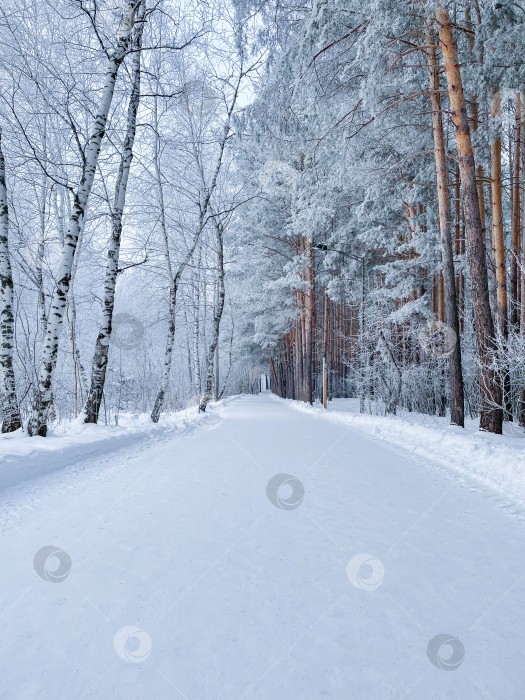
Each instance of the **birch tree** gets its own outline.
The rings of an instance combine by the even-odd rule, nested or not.
[[[94,179],[115,88],[118,71],[128,51],[136,13],[143,0],[127,0],[122,11],[122,20],[119,28],[115,47],[109,51],[104,84],[91,135],[82,154],[82,170],[78,185],[73,194],[73,209],[64,241],[64,250],[57,275],[56,285],[47,322],[46,332],[33,409],[28,426],[28,434],[45,436],[47,432],[47,423],[49,407],[51,402],[53,377],[56,365],[60,334],[63,323],[73,263],[79,235],[85,215]]]
[[[204,412],[212,397],[214,377],[214,360],[218,346],[221,320],[224,308],[225,296],[224,242],[224,226],[222,221],[214,219],[216,235],[217,257],[217,288],[215,296],[215,303],[213,313],[211,336],[211,340],[206,354],[205,367],[206,374],[204,391],[201,397],[199,405],[199,410]]]
[[[2,145],[2,130],[0,126],[0,337],[1,342],[0,351],[0,375],[2,382],[2,409],[1,413],[2,423],[2,433],[12,432],[19,429],[22,425],[16,392],[15,378],[13,364],[14,340],[13,291],[13,282],[9,250],[9,218],[5,160]]]
[[[140,98],[141,72],[141,50],[145,11],[143,2],[136,12],[136,30],[132,47],[134,51],[132,61],[131,90],[128,105],[126,133],[123,144],[111,215],[112,229],[110,244],[108,249],[104,288],[103,310],[92,363],[91,383],[85,407],[85,423],[97,423],[104,389],[111,335],[117,277],[119,270],[119,260],[123,223],[123,216],[130,170],[133,157],[133,148],[136,134],[137,116]]]
[[[199,153],[193,144],[195,158],[203,185],[199,193],[198,210],[198,222],[185,256],[177,267],[170,288],[170,312],[161,381],[151,414],[152,421],[156,423],[160,418],[169,384],[175,335],[175,313],[177,294],[182,276],[193,256],[205,228],[210,218],[210,209],[212,205],[212,198],[216,189],[223,164],[224,154],[227,142],[231,134],[233,114],[236,106],[242,81],[246,74],[241,63],[238,75],[233,86],[231,97],[227,105],[225,119],[220,132],[210,180],[206,182],[205,171]],[[193,381],[197,381],[195,375]]]

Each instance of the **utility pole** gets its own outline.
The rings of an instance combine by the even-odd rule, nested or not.
[[[327,410],[327,399],[328,379],[328,375],[326,363],[326,359],[327,358],[323,357],[323,368],[322,372],[323,382],[323,407]]]

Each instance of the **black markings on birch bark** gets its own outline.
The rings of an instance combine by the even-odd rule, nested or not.
[[[52,394],[52,382],[57,360],[59,339],[64,319],[73,263],[80,231],[82,227],[94,179],[110,108],[112,103],[118,70],[129,49],[131,31],[136,11],[142,3],[141,0],[127,0],[124,15],[116,47],[109,53],[104,84],[92,133],[83,154],[83,166],[77,189],[74,195],[73,209],[65,239],[63,252],[58,272],[55,290],[47,323],[38,380],[38,384],[31,417],[28,426],[28,434],[46,436],[48,415]]]
[[[2,433],[12,432],[20,428],[22,424],[16,392],[15,378],[13,366],[14,338],[13,291],[13,282],[9,251],[9,217],[5,161],[2,146],[2,131],[0,127],[0,343],[0,374],[2,409],[1,413],[2,425]]]
[[[138,21],[133,46],[131,89],[128,105],[127,126],[116,183],[112,214],[112,233],[107,255],[102,315],[92,361],[91,382],[85,407],[85,423],[97,423],[104,389],[109,352],[115,299],[115,293],[122,233],[122,221],[136,132],[137,115],[140,99],[141,69],[141,49],[142,42],[144,7],[143,3],[137,12]]]

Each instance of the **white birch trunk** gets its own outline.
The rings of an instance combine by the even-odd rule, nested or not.
[[[40,236],[37,249],[36,270],[35,269],[38,294],[38,319],[40,335],[44,339],[47,322],[45,295],[43,281],[43,264],[45,248],[45,226],[46,212],[47,190],[47,177],[45,172],[42,172],[40,194],[41,200],[39,204],[40,216]],[[44,153],[46,153],[47,139],[47,124],[44,116],[44,134],[43,138],[44,146]],[[63,238],[59,236],[61,243]]]
[[[193,337],[193,360],[194,388],[195,396],[199,396],[201,391],[201,372],[199,351],[200,329],[200,294],[201,276],[202,254],[202,250],[200,250],[197,266],[197,277],[194,289],[193,302],[194,300],[194,314]]]
[[[169,379],[171,371],[172,356],[175,336],[175,314],[177,294],[181,278],[184,271],[192,257],[201,235],[203,225],[199,225],[186,256],[180,264],[174,277],[170,290],[169,322],[161,383],[151,414],[151,418],[154,423],[157,423],[164,405],[166,395],[169,385]]]
[[[133,55],[132,84],[128,107],[126,136],[123,144],[112,212],[112,234],[108,250],[104,286],[104,299],[101,319],[92,362],[91,383],[85,407],[85,423],[97,423],[104,389],[108,360],[115,296],[122,231],[122,221],[131,164],[133,157],[133,149],[136,132],[136,121],[140,98],[140,67],[141,57],[140,53],[143,25],[143,4],[137,16],[139,22],[135,39],[135,48],[137,49]]]
[[[83,154],[83,164],[81,177],[74,198],[73,208],[64,242],[64,249],[57,276],[56,286],[50,309],[41,361],[36,395],[31,418],[28,427],[29,434],[45,436],[47,432],[47,418],[52,395],[52,383],[57,360],[59,339],[63,323],[68,295],[72,268],[79,235],[84,219],[97,167],[102,142],[105,132],[119,68],[128,50],[135,13],[142,0],[127,0],[122,28],[119,33],[117,45],[109,54],[104,86],[92,133]]]
[[[80,380],[80,399],[82,405],[87,394],[89,386],[87,374],[82,362],[77,341],[76,324],[76,306],[74,294],[74,282],[78,265],[78,255],[76,255],[74,260],[68,297],[68,307],[70,327],[70,338],[75,370],[75,388],[77,385],[77,381]],[[82,237],[82,230],[79,236],[79,247]]]
[[[216,221],[217,257],[218,272],[217,291],[212,326],[212,335],[206,359],[206,372],[205,389],[200,401],[199,408],[200,412],[205,410],[212,397],[212,393],[214,376],[214,358],[218,346],[220,327],[224,306],[225,295],[224,268],[223,225],[218,221]]]
[[[173,280],[173,284],[170,288],[170,325],[167,340],[161,385],[155,401],[151,416],[153,422],[157,423],[164,405],[165,397],[169,384],[169,379],[171,371],[172,353],[175,334],[175,325],[174,318],[177,292],[181,277],[192,257],[206,224],[212,196],[215,190],[222,165],[224,152],[227,140],[230,134],[232,116],[237,100],[242,76],[242,72],[238,79],[227,114],[220,141],[215,169],[209,187],[204,188],[205,194],[200,206],[198,226],[193,239],[185,257],[179,266]],[[173,329],[171,325],[171,319],[173,319]]]
[[[191,352],[188,328],[189,330],[189,325],[186,307],[184,307],[184,316],[186,332],[185,336],[186,346],[186,351],[188,371],[188,376],[190,385],[193,385],[193,373],[191,359]]]
[[[13,283],[8,244],[9,228],[8,202],[5,172],[5,162],[1,142],[2,133],[0,128],[0,335],[0,371],[2,402],[2,433],[7,433],[19,429],[22,424],[17,398],[13,362],[14,338],[13,293]]]
[[[160,157],[160,141],[157,104],[157,100],[155,97],[154,106],[155,138],[155,146],[154,161],[159,203],[161,232],[164,249],[166,270],[170,284],[169,295],[168,327],[161,385],[150,417],[154,423],[158,422],[169,384],[170,369],[175,337],[175,315],[178,281],[173,275],[169,247],[169,241],[166,221],[164,196]]]

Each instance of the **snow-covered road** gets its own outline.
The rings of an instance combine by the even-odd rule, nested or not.
[[[114,453],[105,468],[92,459],[82,471],[68,468],[0,494],[2,568],[0,626],[0,697],[9,700],[143,699],[236,700],[400,699],[521,700],[525,697],[525,590],[524,523],[490,492],[388,444],[318,416],[296,411],[284,402],[265,394],[236,400],[222,408],[222,418],[205,429],[129,454]]]

